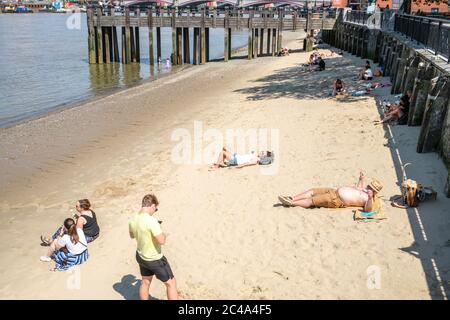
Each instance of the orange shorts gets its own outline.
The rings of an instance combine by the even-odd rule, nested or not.
[[[329,188],[314,188],[312,189],[313,193],[312,199],[313,205],[317,207],[334,208],[341,208],[345,207],[344,203],[343,203],[338,194],[337,189]]]

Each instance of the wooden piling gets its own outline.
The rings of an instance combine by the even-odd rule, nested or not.
[[[253,30],[254,29],[250,28],[248,30],[248,58],[250,61],[253,57]]]
[[[422,123],[424,112],[429,90],[431,85],[431,79],[434,77],[435,71],[434,67],[430,64],[420,64],[414,86],[410,103],[409,117],[411,117],[410,124],[411,126],[421,125]]]
[[[135,62],[141,63],[140,62],[140,40],[139,27],[135,27]]]
[[[252,21],[253,17],[253,12],[250,12],[248,22],[248,58],[250,61],[253,57],[253,25]]]
[[[258,51],[259,35],[259,30],[260,29],[256,28],[254,30],[254,35],[253,52],[253,56],[254,58],[258,57]]]
[[[178,66],[183,64],[183,57],[182,50],[183,46],[182,37],[182,29],[181,27],[177,27],[176,30],[176,42],[177,40],[176,47],[176,56]]]
[[[206,33],[205,28],[200,28],[200,64],[205,64],[206,62]]]
[[[149,8],[147,12],[147,21],[149,32],[149,57],[150,65],[153,66],[154,66],[155,59],[154,58],[154,50],[153,31],[153,13],[151,8]]]
[[[210,37],[209,28],[205,28],[205,61],[208,62],[210,61]]]
[[[104,41],[105,47],[104,45],[105,51],[105,63],[108,63],[108,65],[111,61],[110,46],[109,27],[102,27],[102,32],[104,37]]]
[[[225,28],[224,31],[224,61],[227,62],[228,62],[229,58],[229,45],[230,47],[229,40],[229,28]]]
[[[157,50],[157,58],[159,62],[161,58],[162,60],[161,42],[161,29],[162,28],[158,27],[156,29]]]
[[[130,23],[130,12],[128,7],[125,7],[125,44],[124,42],[125,48],[125,62],[126,64],[131,63],[132,59],[131,45],[131,41],[130,28],[131,30]]]
[[[112,29],[113,46],[114,58],[114,62],[120,62],[120,59],[118,41],[117,30],[115,26],[113,26]]]
[[[437,151],[440,142],[443,126],[448,107],[450,94],[450,78],[441,76],[436,79],[434,79],[430,93],[427,98],[425,110],[417,147],[417,152],[421,153],[426,152]]]
[[[273,28],[272,33],[272,56],[274,56],[279,52],[276,52],[276,44],[277,36],[277,32],[275,28]]]
[[[89,64],[93,64],[97,62],[96,55],[96,51],[95,47],[96,47],[95,37],[95,33],[93,17],[93,13],[94,13],[92,9],[88,9],[87,14],[88,35],[88,42],[89,60]]]
[[[228,58],[231,59],[232,57],[232,30],[231,28],[227,28],[228,30]]]
[[[189,28],[183,28],[183,50],[184,62],[190,64],[191,59],[190,58],[190,45],[189,32]]]
[[[262,56],[263,56],[264,40],[264,29],[260,29],[260,39],[259,37],[260,45],[260,50],[259,55]]]
[[[194,28],[193,47],[193,60],[195,65],[201,64],[200,63],[200,41],[199,37],[200,29],[196,27],[197,28]]]
[[[97,63],[102,64],[103,64],[103,39],[101,21],[102,14],[102,10],[99,8],[97,8],[97,24],[96,31],[97,55]]]
[[[178,64],[177,63],[177,43],[176,28],[172,27],[172,46],[171,59],[171,63],[174,65]]]
[[[130,27],[129,29],[130,31],[130,35],[131,53],[131,62],[137,62],[136,56],[136,52],[135,37],[134,27]]]
[[[122,27],[121,34],[122,53],[122,64],[126,64],[126,54],[127,56],[126,49],[126,38],[125,33],[126,35],[125,27]]]

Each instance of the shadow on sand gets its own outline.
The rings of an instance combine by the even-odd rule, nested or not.
[[[339,78],[344,81],[347,91],[353,92],[365,89],[366,82],[352,80],[358,75],[364,64],[362,61],[361,66],[355,66],[345,57],[329,57],[325,58],[326,66],[326,71],[313,71],[299,63],[299,66],[284,68],[276,71],[272,74],[255,80],[253,86],[237,90],[237,92],[248,95],[247,100],[258,100],[284,98],[307,99],[315,99],[332,98],[331,94],[334,80]],[[366,96],[359,97],[350,95],[344,98],[335,99],[343,103],[355,101],[366,98]]]
[[[403,165],[409,162],[413,164],[407,168],[407,177],[413,179],[426,186],[433,186],[438,193],[437,201],[423,202],[418,208],[395,209],[399,214],[407,213],[414,240],[409,247],[398,249],[404,252],[408,253],[420,260],[427,282],[429,294],[432,299],[450,299],[450,223],[450,199],[446,198],[443,192],[447,176],[447,170],[437,153],[417,154],[416,149],[420,127],[397,126],[384,125],[385,135],[389,142],[386,146],[390,149],[391,156],[395,167],[399,189],[403,178]],[[321,72],[310,71],[301,65],[277,70],[274,74],[255,80],[253,86],[236,91],[250,96],[246,99],[253,100],[275,99],[287,97],[297,99],[319,99],[330,98],[333,80],[338,77],[344,80],[348,91],[364,89],[364,83],[360,81],[354,81],[354,78],[362,68],[365,60],[361,59],[361,66],[354,66],[355,56],[350,60],[351,53],[344,53],[342,57],[325,58],[327,69]],[[382,103],[390,87],[372,91],[369,96],[359,97],[350,97],[335,100],[344,103],[366,98],[375,98],[380,117],[382,113]],[[389,83],[389,78],[375,78],[374,82]],[[339,51],[336,47],[331,49]],[[391,95],[390,100],[395,100]]]

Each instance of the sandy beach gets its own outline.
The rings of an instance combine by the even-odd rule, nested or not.
[[[448,246],[450,222],[450,200],[442,194],[447,170],[436,153],[419,154],[415,152],[419,128],[403,126],[374,126],[372,121],[378,119],[381,102],[385,99],[394,100],[387,87],[374,90],[371,95],[338,99],[330,97],[332,82],[338,75],[353,91],[364,85],[352,80],[365,61],[347,53],[326,59],[327,69],[323,72],[308,72],[300,67],[310,55],[302,52],[302,34],[285,32],[282,41],[295,52],[285,57],[264,57],[252,60],[236,59],[187,68],[183,71],[89,103],[0,131],[0,209],[3,219],[0,230],[0,299],[138,299],[139,271],[135,258],[135,241],[129,238],[127,219],[139,209],[143,194],[154,192],[160,200],[158,216],[168,237],[163,250],[177,278],[180,297],[186,299],[444,299],[450,294],[450,250]],[[194,142],[191,161],[180,164],[173,161],[173,133],[185,129],[194,136],[194,126],[201,123],[203,132],[214,129],[225,135],[228,130],[268,129],[279,132],[275,171],[264,175],[258,167],[209,171],[207,163],[197,163]],[[356,184],[360,170],[364,170],[368,179],[376,178],[383,182],[382,201],[387,220],[355,223],[351,209],[317,209],[285,208],[277,204],[279,194],[293,195],[312,187],[333,187]],[[39,245],[40,234],[50,234],[74,209],[76,199],[90,198],[101,228],[101,237],[89,245],[90,260],[69,272],[50,272],[51,264],[38,261],[47,249]],[[400,193],[401,163],[413,163],[407,170],[407,176],[434,187],[439,193],[436,201],[421,204],[419,208],[406,210],[391,207],[389,197]],[[165,300],[164,286],[153,280],[151,295]],[[389,83],[388,78],[376,78],[373,82]],[[374,269],[378,282],[372,284]]]

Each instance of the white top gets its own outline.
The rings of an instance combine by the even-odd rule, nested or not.
[[[236,154],[236,159],[237,165],[239,165],[257,160],[257,155],[255,154],[246,154],[242,155]]]
[[[87,242],[83,231],[81,228],[77,228],[77,233],[79,237],[79,241],[75,244],[71,241],[70,237],[67,233],[63,236],[62,236],[58,243],[60,247],[66,247],[67,250],[71,253],[75,255],[81,254],[83,252],[87,249]]]
[[[373,73],[371,69],[371,68],[367,69],[366,68],[365,75],[367,78],[372,77],[373,77]]]

